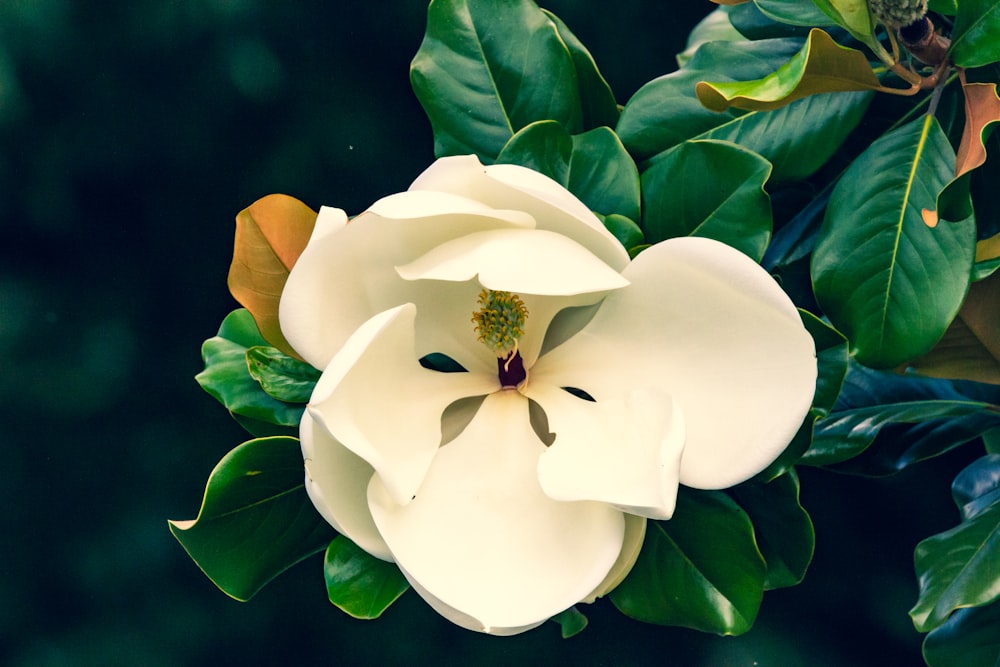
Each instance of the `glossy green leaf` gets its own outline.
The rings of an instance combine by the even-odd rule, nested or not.
[[[757,543],[767,565],[767,573],[764,584],[766,590],[796,585],[801,582],[811,561],[815,545],[815,535],[811,519],[799,501],[799,480],[793,469],[766,483],[752,480],[733,488],[730,492],[748,514],[753,524]]]
[[[585,65],[581,46],[574,38],[571,49],[566,40],[568,31],[529,0],[435,0],[430,4],[425,37],[411,65],[411,84],[433,127],[436,156],[475,153],[485,162],[492,162],[512,135],[530,123],[541,120],[556,120],[574,135],[585,130],[578,68]],[[594,84],[591,76],[584,85]]]
[[[626,249],[630,250],[636,247],[644,244],[644,236],[640,227],[631,219],[625,216],[616,214],[612,214],[602,218],[605,227]]]
[[[890,474],[922,460],[934,457],[981,436],[1000,425],[1000,389],[987,385],[955,382],[875,371],[852,363],[836,405],[828,416],[816,422],[812,446],[801,459],[804,464],[826,466],[841,464],[835,469],[869,475]],[[869,448],[878,438],[878,446]]]
[[[805,45],[792,59],[765,77],[749,81],[700,81],[696,87],[696,95],[707,108],[717,111],[724,111],[730,107],[762,111],[777,109],[796,100],[823,93],[883,90],[883,86],[874,73],[864,53],[839,45],[826,32],[813,28]]]
[[[653,623],[682,626],[723,635],[737,635],[748,631],[755,620],[763,595],[766,565],[756,545],[752,524],[746,512],[724,493],[697,491],[681,488],[675,513],[669,521],[648,521],[645,542],[635,565],[627,577],[609,596],[616,607],[630,617]]]
[[[196,520],[169,522],[171,532],[207,576],[225,593],[244,602],[277,575],[307,557],[322,550],[334,535],[333,529],[315,510],[304,489],[304,472],[299,442],[295,438],[275,437],[248,441],[235,448],[220,461],[209,477],[200,511]]]
[[[582,43],[559,18],[544,8],[543,12],[551,20],[564,44],[569,51],[575,67],[580,93],[583,129],[591,129],[605,126],[614,128],[620,113],[618,104],[610,87],[599,70],[592,56]]]
[[[931,632],[924,641],[923,650],[924,659],[929,667],[997,667],[1000,663],[1000,601],[986,606],[960,609],[953,613],[946,622]]]
[[[325,554],[324,573],[329,599],[336,606],[353,617],[361,619],[376,619],[409,588],[409,584],[396,564],[381,560],[369,554],[343,535],[339,535],[329,543]]]
[[[961,513],[963,520],[971,520],[1000,500],[1000,454],[993,453],[984,455],[969,465],[958,474],[952,484],[952,492],[953,498]]]
[[[246,309],[238,309],[229,314],[223,322],[217,336],[205,341],[202,348],[205,369],[194,378],[205,391],[214,397],[235,415],[280,426],[298,426],[304,407],[278,400],[267,394],[258,382],[251,376],[247,360],[247,350],[252,347],[266,345],[266,341],[260,336],[253,318]]]
[[[868,92],[815,95],[770,112],[729,110],[721,113],[704,108],[695,95],[695,85],[703,79],[724,80],[736,77],[747,80],[766,76],[795,54],[803,42],[795,39],[772,39],[758,42],[709,43],[702,46],[684,69],[646,84],[627,102],[617,130],[628,150],[640,160],[646,160],[686,140],[713,139],[737,143],[761,155],[773,164],[772,182],[786,182],[804,179],[819,169],[842,144],[864,115],[873,95]]]
[[[652,162],[641,178],[644,210],[642,224],[647,242],[654,243],[670,238],[684,236],[701,236],[715,239],[731,245],[759,262],[770,239],[772,221],[770,199],[763,187],[771,172],[771,165],[756,153],[732,143],[709,140],[685,142],[663,153]]]
[[[928,115],[883,135],[849,166],[833,191],[812,260],[811,273],[817,301],[834,326],[848,337],[857,360],[875,368],[891,368],[928,352],[941,337],[958,312],[969,285],[975,249],[976,227],[973,219],[930,227],[923,220],[922,209],[933,208],[937,194],[951,179],[955,156],[937,121]]]
[[[767,75],[796,53],[801,46],[801,40],[787,38],[758,41],[709,42],[700,46],[686,66],[679,70],[646,83],[627,101],[615,130],[631,154],[639,160],[645,160],[684,141],[694,138],[741,115],[740,111],[732,110],[721,113],[708,110],[698,100],[694,92],[695,83],[706,78],[736,80],[753,79]]]
[[[275,348],[267,346],[254,346],[247,349],[246,358],[249,372],[252,378],[258,382],[267,394],[279,400],[294,403],[307,403],[321,374],[319,370],[304,362],[287,356]]]
[[[554,616],[551,620],[557,623],[561,626],[561,634],[563,639],[567,639],[576,635],[583,631],[588,624],[588,618],[574,606]]]
[[[753,0],[755,4],[765,16],[775,21],[792,25],[805,26],[823,26],[836,25],[836,21],[820,10],[812,0]]]
[[[731,23],[729,17],[729,8],[721,7],[711,12],[694,27],[688,35],[685,50],[677,55],[676,58],[679,68],[687,65],[699,47],[707,42],[720,41],[745,41],[744,37]]]
[[[949,55],[956,66],[969,68],[983,66],[1000,60],[1000,4],[993,0],[963,0],[958,3]]]
[[[512,137],[497,157],[497,162],[522,165],[543,173],[568,189],[593,211],[602,215],[617,214],[638,220],[640,213],[639,173],[637,167],[614,132],[605,126],[572,136],[556,121],[539,121],[524,128]]]
[[[918,602],[909,612],[918,631],[927,632],[943,624],[951,613],[957,609],[988,604],[1000,598],[1000,568],[996,567],[1000,559],[1000,499],[970,520],[965,521],[954,528],[922,541],[915,550],[915,565],[920,586]]]
[[[813,338],[816,346],[818,371],[816,392],[814,396],[812,410],[817,416],[826,416],[832,409],[840,393],[848,368],[849,357],[847,341],[838,331],[807,311],[800,310],[800,315],[807,330]]]

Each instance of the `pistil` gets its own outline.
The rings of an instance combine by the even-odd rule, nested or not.
[[[483,289],[480,294],[478,301],[480,308],[473,313],[472,322],[474,322],[478,340],[488,347],[497,357],[498,377],[503,387],[508,388],[518,387],[526,378],[527,374],[523,364],[523,360],[518,350],[518,341],[524,333],[523,328],[529,312],[518,295],[508,292]]]

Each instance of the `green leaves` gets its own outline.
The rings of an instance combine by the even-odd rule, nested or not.
[[[639,175],[636,166],[615,133],[605,126],[573,136],[555,121],[538,121],[525,127],[511,138],[497,157],[497,162],[521,165],[543,173],[562,185],[574,194],[594,212],[605,215],[618,214],[637,221],[640,215]]]
[[[253,318],[247,310],[239,309],[229,314],[222,323],[217,336],[205,341],[201,350],[206,369],[194,378],[206,391],[220,402],[236,417],[242,417],[249,421],[242,421],[254,433],[258,432],[254,424],[259,423],[289,427],[298,426],[303,410],[302,406],[288,403],[268,394],[251,374],[247,359],[248,350],[266,345],[264,339],[260,336]],[[273,370],[269,371],[258,368],[258,373],[267,376],[269,382],[275,382]],[[273,356],[280,353],[269,347],[273,352],[254,352],[255,356]]]
[[[240,601],[247,600],[272,579],[289,567],[324,548],[335,533],[314,509],[304,489],[304,470],[298,441],[287,436],[252,440],[240,445],[223,458],[210,475],[201,508],[195,521],[169,521],[170,531],[207,576],[226,594]]]
[[[928,115],[884,135],[852,163],[834,188],[812,260],[811,273],[817,300],[834,325],[849,338],[856,359],[875,368],[890,368],[929,351],[954,319],[969,286],[975,248],[976,231],[973,219],[929,227],[924,221],[921,210],[934,208],[937,195],[950,180],[955,156],[936,119]]]
[[[1000,60],[1000,5],[993,0],[964,0],[958,3],[949,55],[956,65],[962,67],[980,67]]]
[[[955,609],[989,604],[1000,598],[1000,570],[996,567],[1000,554],[1000,455],[986,455],[962,471],[953,483],[953,491],[964,521],[954,528],[925,540],[918,545],[915,554],[915,564],[920,585],[920,597],[910,614],[918,630],[926,632],[940,626]]]
[[[709,83],[704,81],[698,83],[696,89],[698,97],[707,108],[722,112],[731,106],[744,109],[767,110],[779,108],[793,101],[819,93],[876,90],[883,89],[864,54],[856,50],[840,46],[826,33],[818,29],[813,29],[801,51],[789,61],[765,77],[751,81]]]
[[[353,617],[361,619],[376,619],[410,587],[408,583],[396,564],[378,559],[364,551],[348,538],[340,535],[330,542],[325,555],[324,572],[329,599],[336,606]]]
[[[754,540],[753,527],[747,514],[724,493],[695,491],[681,488],[674,517],[668,521],[650,521],[647,525],[646,540],[637,562],[627,577],[610,595],[612,601],[623,613],[640,620],[667,625],[677,625],[725,635],[742,634],[751,627],[761,603],[767,568]]]
[[[753,152],[733,144],[714,141],[687,141],[657,157],[642,175],[644,206],[643,226],[647,241],[653,243],[677,236],[702,236],[725,242],[757,260],[763,256],[771,235],[771,202],[763,187],[772,169],[768,162]]]
[[[411,83],[433,126],[436,156],[475,153],[485,162],[492,162],[513,134],[538,120],[556,120],[572,135],[600,125],[612,125],[617,115],[613,97],[583,45],[562,24],[527,0],[436,0],[429,6],[426,36],[411,66]]]

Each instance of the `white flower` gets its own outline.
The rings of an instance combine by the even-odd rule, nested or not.
[[[756,263],[723,243],[697,238],[673,239],[648,248],[633,261],[588,209],[557,183],[533,171],[512,165],[483,166],[472,156],[439,159],[404,192],[384,198],[350,222],[341,209],[322,208],[312,238],[288,277],[279,308],[282,331],[300,356],[323,371],[300,427],[308,493],[318,510],[336,529],[379,558],[396,562],[416,590],[438,611],[460,625],[497,634],[525,631],[580,601],[590,601],[617,585],[635,562],[648,518],[670,518],[679,484],[708,489],[732,486],[762,471],[788,444],[810,406],[817,371],[813,343],[788,297]],[[504,338],[483,316],[481,297],[518,312],[506,342],[490,347],[477,338]],[[447,355],[468,372],[437,372],[418,362],[432,352]]]

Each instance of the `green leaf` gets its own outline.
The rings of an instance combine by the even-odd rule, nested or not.
[[[247,349],[246,358],[249,372],[267,394],[279,400],[294,403],[307,403],[320,376],[321,372],[305,362],[289,357],[275,348],[267,346],[254,346]]]
[[[963,0],[958,3],[949,55],[956,66],[968,68],[983,66],[1000,60],[1000,4],[993,0]]]
[[[631,250],[644,244],[644,236],[640,227],[631,219],[625,216],[616,214],[611,214],[602,218],[605,227],[626,249]]]
[[[325,547],[335,532],[315,510],[305,491],[303,465],[299,442],[295,438],[275,437],[248,441],[235,448],[220,461],[209,477],[200,511],[196,520],[168,522],[171,532],[206,575],[226,594],[240,601],[246,601],[272,579],[288,568]]]
[[[764,188],[772,167],[765,159],[745,148],[727,142],[700,140],[684,142],[657,157],[641,177],[644,213],[642,224],[647,242],[654,243],[678,236],[701,236],[715,239],[731,245],[759,262],[770,240],[772,220],[770,200]]]
[[[562,185],[575,195],[594,212],[605,215],[617,214],[638,220],[640,213],[639,175],[637,167],[614,132],[605,126],[572,136],[556,121],[539,121],[524,128],[512,137],[497,157],[497,162],[522,165],[543,173]]]
[[[719,7],[711,12],[694,27],[688,35],[685,50],[677,55],[676,58],[679,68],[687,65],[699,47],[707,42],[720,41],[745,41],[744,37],[734,27],[730,21],[729,14],[731,10],[727,7]]]
[[[837,25],[835,21],[817,8],[816,4],[810,0],[754,0],[754,3],[764,15],[774,21],[791,25],[804,26],[822,26]]]
[[[975,250],[976,226],[972,218],[931,228],[923,220],[922,209],[933,208],[937,194],[951,179],[955,156],[937,121],[929,115],[884,134],[848,167],[833,191],[812,259],[811,273],[817,301],[834,326],[848,337],[857,360],[876,368],[891,368],[928,352],[941,337],[958,312],[969,285]]]
[[[838,331],[810,313],[800,309],[799,313],[805,327],[813,338],[816,346],[818,371],[817,385],[812,408],[813,413],[819,416],[827,416],[833,407],[840,393],[848,368],[849,357],[846,339]]]
[[[304,408],[278,400],[267,394],[262,387],[251,375],[247,360],[247,350],[252,347],[267,345],[258,332],[253,318],[246,309],[236,309],[225,318],[216,337],[206,340],[201,350],[206,369],[194,377],[201,387],[226,407],[232,414],[280,426],[298,426]]]
[[[874,94],[866,92],[816,95],[770,112],[729,110],[721,113],[705,109],[694,94],[696,83],[704,79],[721,80],[736,76],[751,80],[769,74],[797,51],[802,42],[794,39],[774,39],[758,42],[709,43],[702,46],[684,69],[646,84],[630,99],[623,112],[617,131],[628,150],[640,160],[648,159],[686,140],[713,139],[737,143],[761,155],[773,164],[772,183],[800,180],[810,176],[830,158],[860,121]]]
[[[750,518],[734,501],[722,492],[696,491],[681,487],[675,513],[670,521],[648,521],[645,541],[637,561],[628,576],[610,595],[615,606],[626,615],[646,622],[680,626],[723,635],[739,635],[750,629],[756,617],[763,595],[766,565],[757,547]]]
[[[963,520],[971,520],[995,503],[1000,497],[1000,454],[988,454],[981,457],[969,465],[958,474],[952,484],[952,496],[961,513]]]
[[[915,626],[920,632],[927,632],[943,624],[951,613],[957,609],[988,604],[1000,598],[1000,569],[996,566],[1000,559],[1000,499],[970,520],[965,521],[954,528],[922,541],[915,550],[915,565],[920,586],[918,602],[909,612]]]
[[[437,156],[474,153],[485,162],[492,162],[513,134],[534,121],[554,119],[574,134],[585,130],[578,71],[581,65],[582,47],[574,38],[572,49],[567,46],[565,26],[556,23],[530,0],[435,0],[430,4],[425,37],[411,65],[411,84],[432,125]]]
[[[369,554],[343,535],[339,535],[330,542],[325,554],[324,573],[329,599],[336,606],[353,617],[360,619],[376,619],[409,588],[409,584],[395,563],[383,561]]]
[[[810,31],[806,44],[792,59],[767,76],[751,81],[700,81],[695,88],[699,99],[707,108],[717,111],[724,111],[731,107],[753,110],[773,110],[805,97],[822,93],[879,90],[885,89],[874,73],[866,56],[862,52],[839,45],[825,32],[817,28]]]
[[[919,461],[934,457],[977,438],[1000,425],[1000,391],[996,387],[879,372],[852,363],[837,403],[828,416],[816,422],[812,446],[801,459],[802,463],[825,466],[839,464],[837,470],[872,475],[890,474]],[[877,437],[880,443],[866,452]]]
[[[793,468],[786,473],[766,483],[752,480],[733,488],[730,492],[749,515],[753,525],[758,546],[767,564],[767,573],[764,584],[766,590],[796,585],[801,582],[811,561],[815,545],[815,535],[811,519],[799,501],[799,480]]]
[[[588,624],[588,618],[574,606],[554,616],[550,619],[561,626],[561,634],[563,639],[567,639],[576,635],[583,631]]]
[[[616,124],[620,111],[612,90],[598,69],[592,56],[582,43],[559,18],[544,8],[543,13],[552,21],[565,45],[569,50],[575,66],[580,93],[584,130],[603,126],[612,127]]]
[[[996,632],[1000,624],[1000,601],[986,606],[960,609],[953,613],[946,622],[931,632],[924,641],[923,650],[924,658],[929,667],[997,667],[1000,663],[1000,633]]]

